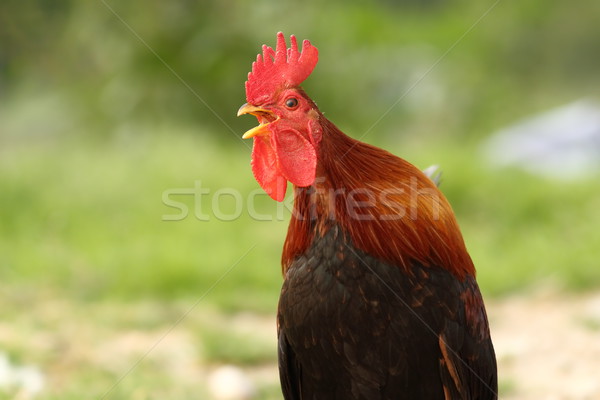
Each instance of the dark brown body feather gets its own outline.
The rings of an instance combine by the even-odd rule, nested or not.
[[[474,277],[475,271],[449,204],[431,181],[411,164],[384,151],[349,138],[321,116],[324,132],[320,151],[316,184],[309,188],[296,188],[295,208],[283,253],[284,283],[279,304],[278,325],[280,374],[284,395],[287,400],[342,399],[497,399],[496,363],[483,302]]]
[[[396,266],[387,264],[355,248],[338,226],[332,226],[324,236],[317,238],[306,253],[294,261],[288,270],[280,299],[278,320],[280,372],[285,398],[289,400],[346,399],[496,399],[496,380],[495,359],[479,291],[473,277],[462,281],[442,268],[413,264],[409,275]],[[478,320],[470,322],[468,306],[477,308]],[[476,300],[464,301],[465,295]]]

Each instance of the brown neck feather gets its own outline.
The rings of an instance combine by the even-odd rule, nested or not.
[[[323,139],[320,145],[318,157],[317,178],[313,186],[306,188],[295,187],[294,211],[290,223],[282,257],[283,271],[287,270],[293,260],[307,250],[315,237],[321,237],[333,224],[338,224],[349,237],[355,247],[373,256],[404,269],[410,273],[411,264],[416,262],[426,266],[436,266],[445,268],[460,278],[476,273],[449,203],[431,180],[410,163],[383,150],[348,137],[330,122],[321,116],[320,120],[323,127]]]

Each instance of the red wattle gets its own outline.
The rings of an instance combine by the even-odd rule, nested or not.
[[[270,197],[279,202],[284,200],[288,181],[299,187],[306,187],[314,183],[316,174],[317,156],[314,146],[297,131],[286,129],[267,135],[255,136],[251,162],[253,174],[260,185]]]
[[[271,134],[266,136],[255,136],[253,139],[253,146],[251,164],[253,173],[258,183],[269,196],[275,200],[280,202],[284,199],[287,186],[287,182],[285,178],[278,169],[277,155],[271,144],[270,138]]]
[[[315,180],[317,160],[317,156],[314,146],[298,132],[294,130],[289,129],[280,131],[272,135],[272,140],[277,156],[279,171],[285,178],[295,185],[301,187],[311,186]]]

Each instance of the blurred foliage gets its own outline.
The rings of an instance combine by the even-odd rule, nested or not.
[[[310,40],[321,50],[319,65],[305,86],[323,110],[347,132],[359,134],[368,130],[394,102],[403,98],[370,133],[369,137],[394,136],[450,135],[454,137],[479,137],[490,129],[532,112],[586,95],[598,94],[600,54],[597,50],[599,31],[596,16],[600,14],[600,3],[587,1],[575,7],[570,3],[538,0],[523,2],[423,1],[388,1],[274,2],[261,0],[115,2],[107,0],[88,2],[34,0],[26,2],[7,0],[0,5],[0,84],[5,97],[22,93],[31,97],[47,91],[67,97],[69,118],[78,120],[93,135],[111,135],[115,126],[140,121],[152,124],[179,121],[206,127],[205,131],[229,143],[237,143],[232,132],[242,131],[250,122],[235,119],[235,111],[244,100],[243,81],[262,42],[273,46],[278,29]]]

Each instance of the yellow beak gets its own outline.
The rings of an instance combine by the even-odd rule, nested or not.
[[[250,105],[252,104],[244,103],[240,108],[237,113],[238,117],[242,115],[249,114],[254,115],[258,117],[265,114],[272,114],[272,112],[268,110]],[[245,139],[251,138],[255,136],[265,135],[270,133],[267,127],[270,123],[260,123],[259,125],[245,132],[242,138]]]

